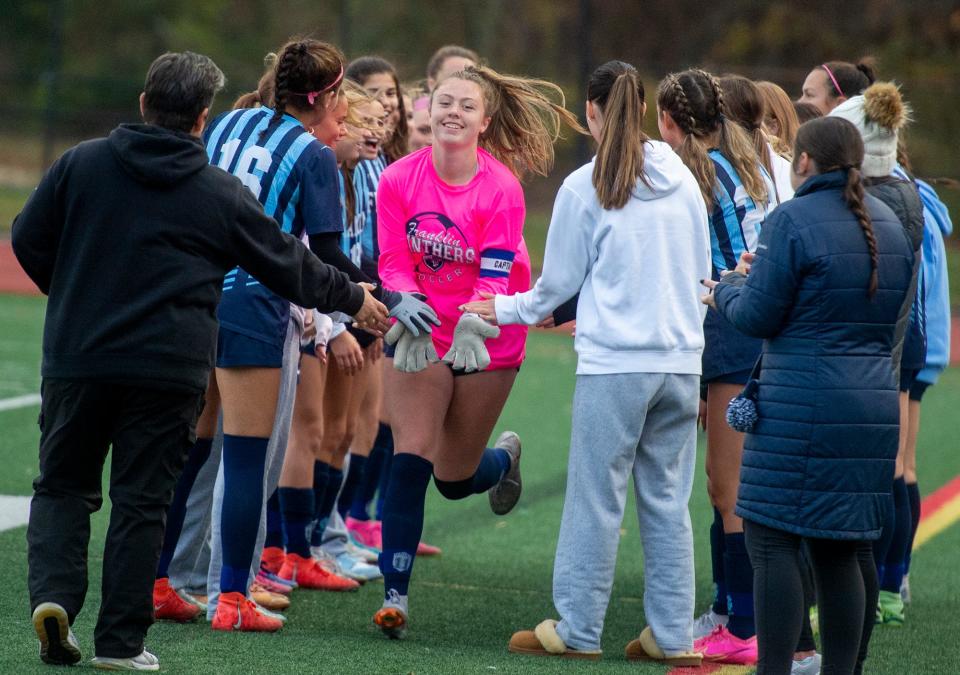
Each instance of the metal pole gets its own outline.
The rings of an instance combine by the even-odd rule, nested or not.
[[[584,87],[592,71],[594,58],[592,49],[593,29],[593,14],[591,0],[580,0],[579,7],[579,29],[576,41],[579,46],[578,54],[579,58],[579,79],[576,86]],[[585,135],[578,135],[577,158],[580,164],[586,163],[591,157],[590,141]]]
[[[49,53],[48,68],[43,77],[46,84],[46,95],[43,116],[43,138],[42,163],[44,170],[51,165],[54,159],[57,122],[58,96],[61,77],[63,37],[65,14],[65,0],[54,0],[51,4]]]

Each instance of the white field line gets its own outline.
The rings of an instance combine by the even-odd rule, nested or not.
[[[18,496],[0,495],[0,531],[3,531],[20,527],[27,524],[29,515],[29,508],[31,497],[23,496]]]
[[[30,394],[4,399],[0,399],[0,411],[13,410],[32,406],[40,404],[41,400],[40,394]]]

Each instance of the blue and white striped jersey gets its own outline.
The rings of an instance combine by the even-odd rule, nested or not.
[[[746,251],[755,252],[763,222],[768,214],[778,205],[775,187],[772,180],[763,167],[758,167],[767,186],[768,204],[757,205],[747,192],[738,174],[731,163],[715,148],[708,152],[716,172],[713,207],[710,216],[710,229],[712,252],[712,275],[714,280],[718,280],[722,271],[735,269],[741,254]]]
[[[338,232],[343,230],[337,185],[336,159],[333,151],[315,139],[294,117],[285,114],[278,123],[270,124],[274,111],[268,107],[230,111],[218,117],[206,131],[204,138],[209,162],[238,177],[263,206],[266,213],[274,218],[282,230],[297,237],[328,232]],[[288,303],[260,285],[258,281],[239,267],[226,274],[218,316],[222,325],[251,337],[273,341],[285,333],[289,308]]]

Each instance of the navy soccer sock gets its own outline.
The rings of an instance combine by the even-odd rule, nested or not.
[[[283,539],[283,520],[278,490],[274,490],[267,502],[266,517],[266,535],[264,543],[264,548],[282,548],[284,544]]]
[[[394,456],[392,441],[389,452],[384,454],[377,492],[377,497],[375,513],[376,520],[382,521],[384,516],[384,502],[392,471],[392,463]]]
[[[744,533],[724,533],[724,548],[723,561],[728,603],[728,619],[727,630],[738,638],[747,639],[756,634],[754,619],[753,588],[753,572],[745,544]]]
[[[368,506],[379,490],[378,506],[382,501],[386,483],[381,483],[386,477],[384,472],[390,470],[386,464],[388,456],[393,454],[393,441],[392,430],[390,426],[381,422],[378,427],[378,431],[369,456],[366,462],[364,476],[354,495],[349,508],[350,516],[357,520],[369,520]]]
[[[315,515],[316,521],[311,538],[311,544],[319,547],[322,543],[322,538],[328,522],[332,513],[335,502],[343,480],[343,474],[342,470],[329,466],[327,477],[327,485],[321,502],[315,505]]]
[[[338,498],[336,507],[341,517],[346,518],[352,506],[354,496],[357,492],[357,488],[364,480],[368,457],[358,455],[350,454],[349,469],[340,494]]]
[[[720,615],[727,615],[728,611],[727,604],[727,589],[724,574],[724,536],[722,518],[718,509],[714,508],[714,519],[710,529],[710,541],[712,572],[715,590],[714,600],[711,608],[714,613]]]
[[[477,469],[472,477],[458,481],[443,481],[433,477],[439,492],[448,499],[453,500],[462,499],[473,494],[480,494],[488,490],[499,482],[510,466],[510,456],[505,450],[498,448],[486,448]]]
[[[222,563],[220,583],[221,593],[234,592],[246,593],[248,580],[263,506],[263,484],[268,438],[224,435],[223,449],[224,495],[221,517],[221,533]]]
[[[426,459],[403,452],[394,457],[391,469],[391,475],[384,501],[383,549],[379,559],[379,565],[384,577],[385,598],[392,590],[402,595],[407,594],[413,564],[423,528],[425,496],[433,470],[433,464]]]
[[[921,515],[921,499],[918,484],[915,482],[906,484],[907,492],[909,501],[911,518],[911,531],[908,548],[907,548],[904,573],[908,575],[912,556],[912,550],[914,541],[919,524]]]
[[[293,553],[305,558],[310,557],[310,542],[308,538],[308,531],[313,520],[315,511],[314,502],[314,494],[312,488],[293,488],[281,487],[277,490],[282,515],[283,543],[287,553]]]
[[[177,483],[171,504],[168,509],[166,525],[160,558],[157,573],[157,578],[164,578],[168,576],[168,567],[174,555],[185,517],[188,498],[199,472],[209,457],[212,445],[212,438],[198,438],[189,452],[186,463]]]
[[[896,521],[896,514],[893,495],[891,494],[886,500],[886,504],[882,513],[881,530],[881,537],[873,541],[873,556],[877,570],[878,580],[882,582],[884,574],[886,560],[894,537]]]
[[[322,532],[318,532],[317,522],[319,509],[325,499],[329,479],[330,465],[317,459],[314,464],[314,477],[313,481],[314,501],[314,525],[310,541],[311,545],[319,546],[322,542]]]
[[[910,539],[911,527],[911,517],[908,493],[904,479],[900,477],[895,479],[893,488],[894,506],[896,517],[893,538],[884,565],[884,573],[880,581],[880,589],[884,591],[899,593],[905,568],[905,561]]]

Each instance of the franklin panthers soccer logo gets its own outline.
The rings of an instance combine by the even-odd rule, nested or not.
[[[404,572],[410,569],[412,562],[412,558],[411,554],[404,552],[397,552],[393,554],[392,561],[392,566],[396,572]]]
[[[422,254],[422,262],[430,271],[436,273],[448,262],[459,264],[470,264],[476,261],[476,250],[469,245],[466,236],[457,224],[444,214],[437,212],[421,212],[409,218],[406,224],[406,233],[410,252]]]

